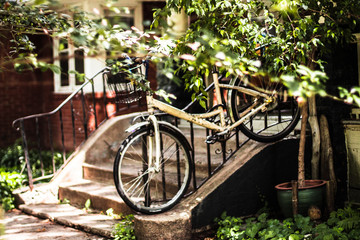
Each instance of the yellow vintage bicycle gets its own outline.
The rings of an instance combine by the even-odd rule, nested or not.
[[[238,129],[251,139],[262,142],[270,142],[280,140],[289,134],[295,127],[300,117],[300,113],[295,99],[288,96],[286,88],[279,83],[272,82],[264,78],[255,79],[234,77],[229,79],[221,77],[215,70],[212,75],[213,83],[207,87],[207,91],[213,91],[218,103],[205,113],[195,114],[187,112],[188,107],[179,109],[155,98],[150,92],[142,94],[143,89],[135,83],[140,81],[145,82],[147,78],[148,61],[142,61],[131,65],[129,69],[114,75],[105,71],[104,76],[114,93],[125,102],[129,103],[135,101],[142,97],[146,97],[148,108],[147,114],[142,115],[142,121],[135,124],[128,128],[127,132],[131,133],[122,143],[116,155],[113,172],[116,189],[121,197],[130,207],[136,211],[148,214],[163,212],[175,206],[186,192],[189,185],[193,169],[191,155],[192,149],[187,139],[179,129],[168,122],[161,121],[156,117],[159,111],[210,129],[212,133],[206,138],[206,143],[214,143],[227,138],[233,130]],[[132,80],[136,75],[137,81]],[[249,82],[253,84],[245,84]]]

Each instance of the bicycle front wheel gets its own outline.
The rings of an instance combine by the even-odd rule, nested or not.
[[[185,194],[190,182],[192,167],[190,159],[190,150],[185,138],[171,127],[164,125],[159,125],[160,135],[160,146],[161,150],[160,165],[156,166],[155,159],[155,139],[153,127],[149,125],[141,128],[132,133],[122,144],[117,154],[114,165],[114,177],[116,188],[120,196],[130,207],[136,211],[148,214],[164,212],[174,206],[181,198]]]
[[[233,80],[231,84],[259,91],[266,94],[275,100],[263,109],[254,115],[246,119],[239,127],[239,128],[245,135],[254,140],[261,142],[271,142],[279,140],[287,136],[296,126],[300,117],[300,111],[296,101],[293,97],[288,96],[286,87],[277,82],[271,82],[269,79],[260,77],[255,79],[245,79],[250,83],[245,86],[244,82],[239,78]],[[246,113],[253,106],[260,105],[263,101],[263,100],[239,91],[232,89],[228,91],[228,99],[230,103],[228,106],[229,115],[232,121],[235,122],[241,118],[243,113]]]

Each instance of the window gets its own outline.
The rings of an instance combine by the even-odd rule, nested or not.
[[[105,66],[106,53],[105,55],[96,57],[87,57],[84,51],[76,48],[72,45],[63,40],[54,39],[54,63],[61,68],[61,74],[54,74],[54,87],[55,93],[70,93],[77,89],[82,83],[73,72],[69,74],[69,72],[76,71],[80,73],[84,73],[86,77],[91,77]],[[103,11],[103,15],[106,16],[111,24],[118,24],[124,28],[134,26],[140,30],[147,29],[152,20],[152,8],[163,7],[166,1],[130,0],[119,1],[116,5],[121,12],[116,13],[111,11],[100,1],[95,4],[85,4],[86,0],[82,3],[71,0],[62,1],[64,6],[71,7],[77,6],[89,12],[93,12],[93,8],[102,9]],[[101,91],[102,89],[101,84],[102,82],[100,78],[95,80],[95,91]],[[86,88],[85,88],[86,93],[92,91]],[[101,78],[101,76],[96,77]]]
[[[85,73],[84,60],[84,50],[80,49],[74,51],[75,69],[78,73]],[[82,84],[82,80],[77,74],[75,77],[75,83],[76,85],[80,85]]]
[[[85,57],[84,50],[75,48],[64,39],[56,40],[54,42],[55,47],[54,51],[55,55],[55,63],[61,68],[61,73],[54,76],[55,80],[55,92],[62,93],[68,93],[73,91],[79,87],[83,82],[73,73],[69,73],[69,71],[76,71],[79,73],[85,73]]]
[[[120,13],[116,13],[112,11],[110,11],[106,9],[104,10],[104,14],[109,21],[112,25],[121,24],[121,27],[125,28],[129,28],[132,26],[134,26],[135,20],[134,12],[135,12],[133,8],[125,7],[121,7],[120,9],[119,7]]]

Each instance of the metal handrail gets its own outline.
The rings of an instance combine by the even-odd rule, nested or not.
[[[31,115],[14,120],[12,124],[14,128],[21,131],[21,135],[22,137],[29,182],[29,187],[33,189],[33,182],[52,177],[56,171],[54,160],[54,153],[52,135],[50,123],[50,117],[58,113],[60,118],[61,135],[63,148],[63,164],[67,163],[66,156],[66,152],[64,142],[64,138],[62,118],[62,110],[65,105],[69,103],[71,104],[71,110],[73,114],[73,111],[72,99],[80,92],[82,93],[82,104],[84,105],[84,95],[83,88],[89,84],[92,84],[92,92],[94,97],[94,78],[106,71],[111,70],[106,66],[92,77],[88,79],[75,91],[71,94],[57,107],[52,111],[44,113],[36,114]],[[34,179],[31,170],[27,137],[24,125],[25,121],[33,119],[36,120],[36,134],[38,138],[39,153],[41,151],[40,146],[39,119],[42,118],[47,118],[51,151],[53,155],[53,172],[45,177],[44,171],[42,171],[42,176]],[[216,149],[215,153],[220,155],[221,164],[220,164],[213,168],[213,153],[211,150],[211,144],[207,143],[206,151],[207,161],[206,159],[207,169],[207,177],[198,182],[197,181],[197,171],[195,167],[193,173],[193,191],[195,191],[214,175],[213,174],[219,170],[225,162],[233,156],[244,144],[239,142],[239,138],[238,131],[233,131],[235,132],[231,135],[231,139],[236,139],[236,148],[228,151],[226,141],[221,142],[220,149]],[[193,163],[195,163],[195,159],[198,153],[195,148],[194,137],[194,129],[193,124],[190,123],[190,143],[193,150],[191,154],[192,154]],[[103,79],[104,104],[107,105],[106,98],[106,93],[105,80]],[[75,122],[74,116],[72,114],[73,133],[73,137],[75,137],[74,128]],[[192,102],[185,107],[184,110],[189,110],[195,102]],[[86,125],[84,123],[85,139],[87,139]],[[213,88],[213,84],[212,84],[205,89],[209,91]],[[105,119],[110,118],[105,110]],[[121,111],[116,104],[116,112]],[[85,122],[84,106],[83,107],[83,117]],[[178,119],[175,119],[175,125],[178,125]],[[207,130],[207,135],[209,135],[209,130]],[[74,148],[75,146],[75,138],[74,139]],[[94,101],[94,109],[95,107],[95,99]],[[95,112],[95,119],[96,117],[96,110]],[[97,125],[97,120],[95,120],[95,121]],[[129,108],[128,104],[127,108]]]
[[[62,110],[66,104],[70,104],[73,141],[73,148],[75,151],[76,145],[76,132],[75,128],[76,124],[74,115],[75,109],[73,105],[73,100],[80,91],[81,93],[81,100],[82,116],[84,121],[83,128],[85,141],[88,137],[88,120],[87,118],[89,113],[85,111],[86,106],[84,94],[84,87],[91,83],[93,102],[89,104],[93,105],[95,125],[95,131],[98,127],[98,118],[96,110],[96,105],[94,83],[94,79],[99,75],[111,70],[109,67],[105,67],[91,77],[89,78],[64,100],[60,105],[50,112],[35,114],[19,118],[13,121],[12,125],[16,130],[21,132],[21,135],[23,144],[25,163],[26,163],[29,186],[32,190],[34,181],[50,178],[53,176],[56,171],[53,142],[53,136],[50,118],[59,114],[61,139],[63,164],[67,163],[66,154],[67,151],[65,146],[63,117]],[[28,136],[26,131],[24,122],[32,121],[31,120],[35,121],[36,127],[31,129],[36,129],[36,132],[38,155],[40,159],[41,171],[42,176],[33,179],[30,160],[28,141]],[[52,155],[52,173],[45,175],[44,166],[41,154],[42,153],[41,144],[42,139],[40,135],[39,119],[43,119],[47,120],[49,140],[48,144],[49,144]],[[111,117],[112,115],[131,108],[141,106],[141,102],[139,101],[133,104],[128,104],[124,107],[120,108],[115,95],[115,101],[116,109],[110,116],[105,108],[109,102],[107,99],[107,90],[104,77],[103,78],[103,89],[102,89],[104,96],[103,98],[105,115],[105,120]]]
[[[87,80],[76,90],[70,95],[56,108],[53,111],[44,113],[30,115],[25,117],[22,117],[17,119],[12,122],[12,126],[16,129],[19,130],[19,129],[15,127],[16,123],[17,123],[24,120],[36,118],[53,115],[55,114],[67,103],[77,94],[88,84],[93,82],[93,79],[106,70],[110,70],[109,69],[108,67],[105,67],[97,73],[92,77]]]

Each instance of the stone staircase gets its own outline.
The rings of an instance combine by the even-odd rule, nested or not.
[[[204,141],[206,134],[204,129],[195,126],[193,140],[196,150],[195,154],[196,186],[203,185],[196,191],[185,198],[171,210],[162,214],[150,215],[145,215],[134,213],[122,200],[116,191],[113,181],[112,170],[114,158],[118,147],[126,136],[124,130],[130,125],[131,121],[139,113],[135,113],[110,119],[101,126],[71,157],[64,169],[57,174],[50,183],[45,186],[36,187],[32,192],[26,191],[19,191],[17,197],[19,204],[24,211],[31,212],[37,211],[37,215],[42,215],[36,209],[46,210],[42,206],[48,204],[48,208],[56,204],[56,200],[69,201],[72,207],[84,208],[86,201],[91,199],[91,208],[104,212],[111,207],[115,213],[130,214],[135,214],[135,229],[137,239],[191,239],[194,231],[201,229],[228,207],[229,201],[226,196],[218,196],[214,199],[224,197],[222,202],[217,201],[216,212],[209,203],[213,202],[215,194],[225,183],[229,188],[234,187],[231,179],[233,175],[244,174],[241,170],[244,165],[265,149],[273,144],[264,144],[251,141],[222,166],[220,171],[203,184],[204,180],[208,177],[208,170],[207,146]],[[217,143],[210,146],[211,158],[211,171],[219,167],[223,160],[222,153],[217,149],[221,149],[221,145]],[[179,127],[187,137],[190,143],[192,142],[189,133],[189,128],[181,121]],[[232,140],[227,142],[226,150],[235,149],[236,142]],[[107,237],[111,236],[111,230],[101,231],[97,230],[97,233]],[[45,196],[49,194],[53,196],[52,201]],[[245,137],[241,135],[240,142],[245,141]],[[44,197],[33,197],[37,194]],[[194,187],[190,187],[189,191],[193,191]],[[110,227],[104,225],[104,230]],[[240,195],[243,199],[248,196]],[[83,228],[91,231],[90,227]],[[50,212],[46,216],[53,216]],[[115,224],[115,220],[109,222]]]
[[[71,204],[77,206],[84,206],[87,200],[90,199],[93,208],[104,212],[111,207],[117,213],[130,214],[132,212],[122,200],[116,191],[113,180],[113,164],[118,147],[125,136],[117,139],[113,139],[109,136],[103,142],[109,147],[105,148],[101,146],[92,146],[82,164],[82,178],[80,179],[59,185],[58,198],[63,201],[64,200],[70,201]],[[206,132],[203,127],[194,126],[194,148],[196,149],[194,158],[196,174],[196,185],[199,186],[209,176],[208,172],[207,145],[205,142]],[[223,161],[222,154],[212,154],[211,159],[211,170],[217,169]],[[190,129],[187,123],[180,122],[179,128],[191,143]],[[210,146],[213,153],[220,151],[221,146],[218,142]],[[235,148],[235,143],[233,139],[227,143],[229,147]],[[193,183],[189,185],[188,193],[194,191]],[[99,139],[95,145],[103,145]],[[123,133],[118,132],[124,129],[116,131],[120,137]],[[131,119],[133,115],[130,115],[124,119]],[[126,122],[131,122],[127,120],[122,120],[118,122]],[[101,149],[106,150],[101,153]],[[242,140],[246,140],[244,136]],[[126,124],[122,124],[124,127]]]

